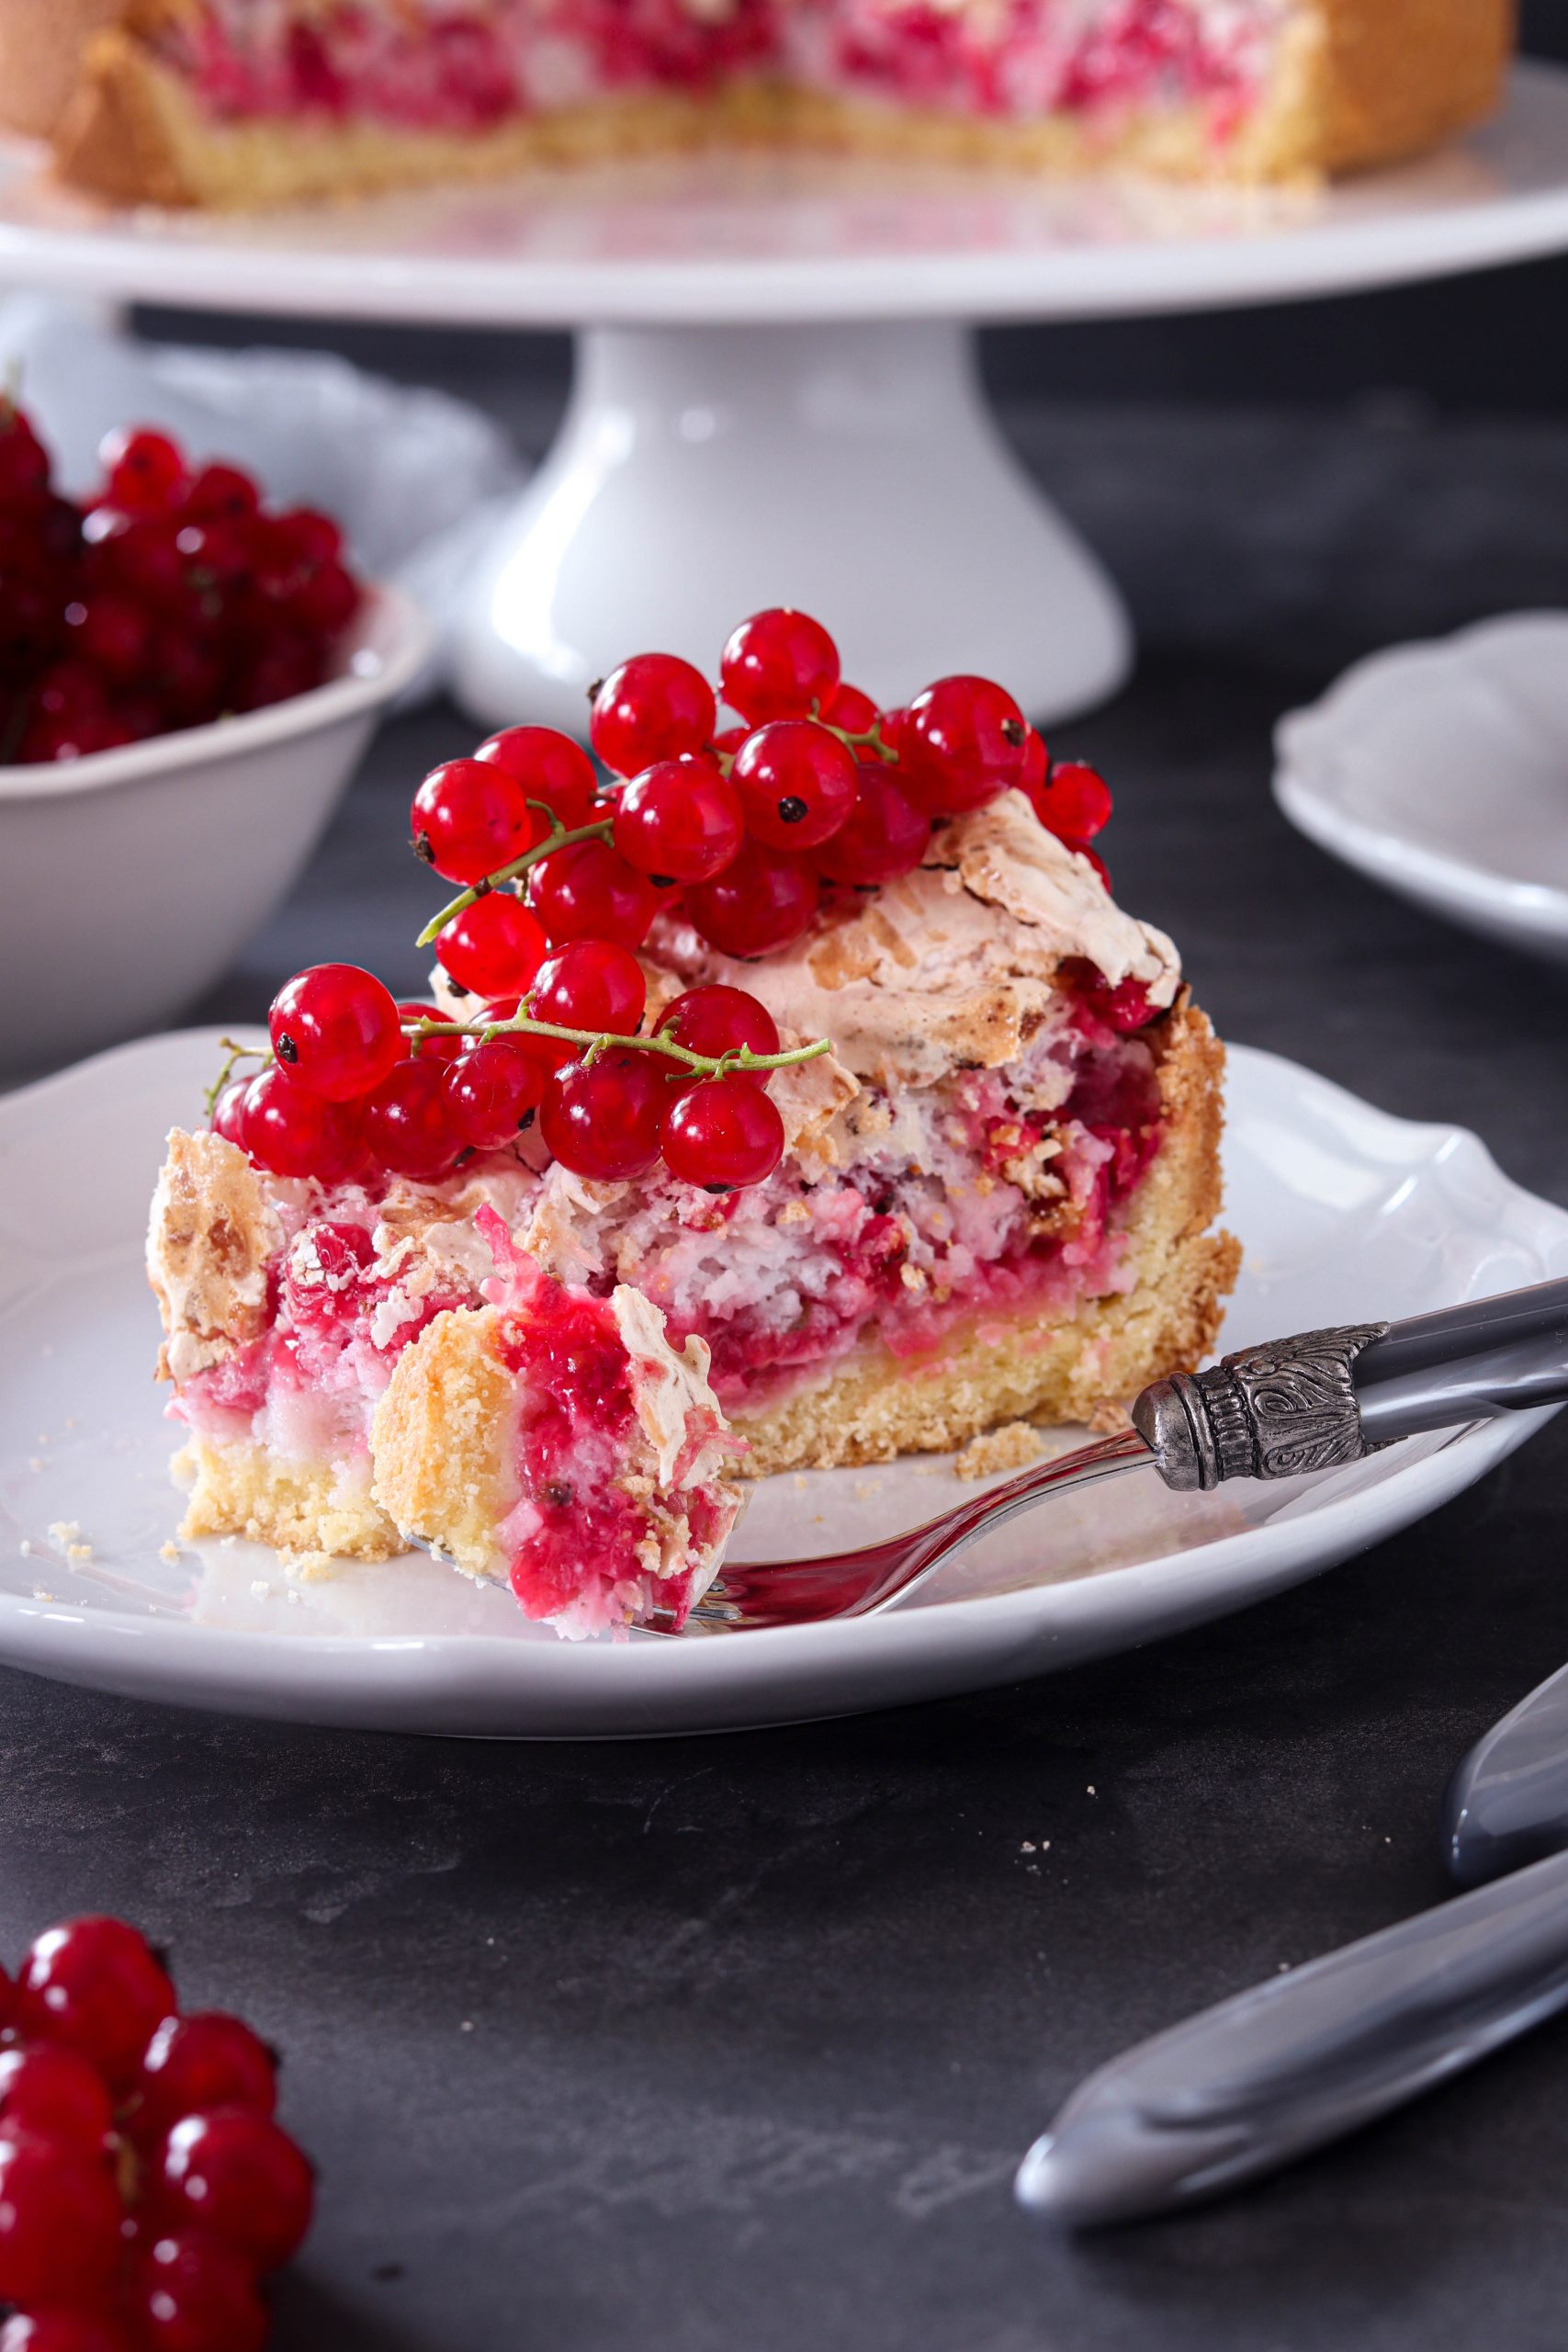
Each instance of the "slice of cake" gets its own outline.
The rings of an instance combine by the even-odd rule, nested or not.
[[[528,1612],[579,1629],[641,1615],[656,1589],[678,1612],[706,1583],[736,1512],[724,1460],[747,1476],[948,1449],[1019,1419],[1101,1421],[1157,1374],[1196,1365],[1212,1345],[1238,1251],[1218,1232],[1222,1052],[1165,935],[1118,909],[1092,843],[1111,800],[1092,770],[1055,765],[999,686],[948,679],[891,715],[840,684],[831,639],[800,615],[749,622],[727,649],[723,693],[750,718],[717,730],[714,691],[684,662],[640,656],[599,689],[592,739],[615,774],[604,792],[581,749],[544,729],[517,729],[432,773],[414,799],[415,846],[464,890],[436,919],[436,1004],[399,1007],[367,973],[323,966],[293,980],[273,1005],[269,1065],[217,1095],[210,1131],[174,1134],[153,1207],[149,1260],[192,1486],[187,1534],[244,1532],[294,1555],[382,1558],[417,1540],[474,1575],[506,1577]]]
[[[125,0],[107,27],[83,41],[82,0],[40,16],[36,0],[0,0],[0,42],[27,42],[29,83],[76,83],[57,133],[60,166],[68,179],[122,200],[249,206],[431,181],[458,180],[723,138],[1058,169],[1129,164],[1187,176],[1270,178],[1342,171],[1420,152],[1481,117],[1495,104],[1512,35],[1512,0]]]

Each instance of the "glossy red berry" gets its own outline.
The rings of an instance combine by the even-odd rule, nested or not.
[[[615,775],[634,775],[657,762],[703,752],[712,740],[717,713],[714,693],[701,674],[691,663],[672,655],[649,652],[621,663],[593,692],[589,737],[595,753]]]
[[[500,765],[476,758],[447,761],[429,773],[414,796],[410,818],[415,853],[445,877],[465,886],[478,884],[524,854],[546,835],[546,821],[528,807],[525,786]]]
[[[154,2239],[139,2267],[130,2302],[138,2352],[263,2352],[269,2331],[268,2312],[255,2285],[254,2267],[247,2258],[201,2227],[166,2231]]]
[[[614,846],[626,862],[654,878],[693,883],[708,879],[733,860],[745,831],[740,803],[735,789],[716,770],[688,762],[668,761],[655,763],[627,783],[617,797],[614,823]]]
[[[993,682],[970,675],[955,675],[927,686],[900,716],[897,731],[898,785],[931,816],[953,815],[979,808],[1018,781],[1022,773],[1029,729],[1018,705],[1006,690]]]
[[[529,1010],[534,1018],[562,1026],[625,1035],[636,1034],[646,1005],[647,986],[641,967],[631,951],[598,938],[570,941],[541,967],[530,998]]]
[[[98,2313],[56,2306],[26,2312],[17,2312],[0,2327],[0,2352],[132,2352],[130,2339],[117,2322]]]
[[[102,2297],[113,2275],[119,2251],[122,2208],[113,2177],[102,2155],[72,2144],[20,2134],[0,2136],[0,2301],[37,2307],[62,2301],[91,2306]]]
[[[370,973],[352,965],[328,964],[311,967],[291,978],[275,999],[269,1012],[269,1033],[276,1059],[297,1084],[331,1102],[344,1102],[371,1091],[403,1055],[397,1003],[384,985]]]
[[[1049,750],[1038,730],[1032,727],[1028,730],[1022,764],[1017,785],[1033,801],[1035,794],[1044,783],[1050,764]]]
[[[186,482],[186,460],[177,444],[164,434],[145,428],[112,432],[100,446],[99,458],[106,470],[109,503],[123,513],[138,514],[164,514],[178,503]]]
[[[460,988],[486,1001],[520,996],[529,989],[547,951],[546,933],[536,914],[510,890],[502,889],[481,895],[452,920],[436,937],[435,952],[442,967]]]
[[[574,1173],[598,1182],[627,1181],[648,1174],[659,1160],[660,1124],[668,1099],[662,1071],[651,1067],[660,1057],[625,1047],[604,1052],[592,1065],[579,1060],[554,1073],[545,1087],[539,1116],[542,1136],[555,1159]]]
[[[153,630],[149,616],[129,597],[106,592],[83,601],[73,601],[64,610],[71,654],[95,671],[107,684],[125,685],[139,678],[148,661]]]
[[[547,1074],[545,1065],[525,1047],[520,1038],[498,1037],[480,1041],[445,1074],[446,1113],[452,1126],[465,1146],[479,1150],[494,1149],[511,1142],[532,1123]]]
[[[852,734],[869,734],[880,714],[878,707],[872,697],[852,684],[841,682],[831,700],[820,715],[831,725]]]
[[[400,1002],[398,1008],[400,1022],[404,1027],[412,1023],[434,1023],[451,1034],[427,1036],[417,1040],[404,1035],[405,1057],[449,1062],[457,1060],[465,1049],[468,1040],[448,1014],[429,1003]]]
[[[66,2142],[98,2155],[113,2121],[113,2104],[102,2076],[86,2058],[70,2048],[41,2043],[13,2048],[0,2053],[0,2135],[30,2134],[43,2140]]]
[[[250,1080],[243,1075],[231,1080],[221,1090],[216,1100],[210,1123],[212,1131],[241,1148],[244,1148],[243,1124],[243,1104]]]
[[[834,882],[863,887],[886,883],[919,867],[929,845],[932,821],[893,780],[897,772],[880,762],[864,762],[858,766],[856,799],[847,819],[817,855],[821,873]]]
[[[400,1063],[367,1099],[364,1106],[364,1138],[372,1159],[388,1172],[417,1182],[434,1183],[450,1172],[465,1145],[453,1123],[445,1081],[446,1072],[441,1060],[421,1058]]]
[[[222,463],[212,463],[199,469],[193,479],[184,503],[183,513],[195,523],[220,522],[231,524],[246,522],[259,511],[260,494],[254,480],[240,469]]]
[[[666,1115],[661,1133],[661,1152],[671,1175],[715,1192],[760,1183],[773,1172],[784,1154],[784,1134],[781,1114],[763,1087],[753,1080],[726,1076],[699,1081],[680,1093]]]
[[[333,517],[318,509],[296,508],[272,517],[271,529],[274,540],[283,559],[298,565],[333,563],[341,558],[344,545],[342,529]]]
[[[250,1080],[239,1114],[240,1142],[254,1163],[278,1175],[301,1178],[313,1177],[327,1184],[350,1181],[362,1166],[363,1151],[356,1106],[333,1103],[298,1084],[280,1065],[273,1065]]]
[[[90,1915],[53,1926],[33,1940],[19,1976],[18,2022],[26,2035],[75,2050],[104,2075],[113,2090],[133,2082],[151,2035],[164,2018],[177,2011],[177,1999],[168,1973],[143,1937],[126,1922]]]
[[[1101,831],[1112,813],[1112,797],[1098,771],[1084,763],[1058,763],[1029,795],[1036,814],[1047,829],[1076,846],[1089,842]]]
[[[808,717],[827,707],[840,688],[840,656],[829,631],[808,616],[790,608],[773,608],[751,616],[734,631],[725,646],[721,662],[722,691],[727,703],[754,726],[773,719]]]
[[[750,993],[721,984],[706,984],[684,992],[670,1004],[659,1021],[656,1032],[690,1051],[714,1059],[744,1047],[761,1057],[780,1051],[779,1032],[769,1010]],[[690,1083],[689,1074],[678,1067],[671,1074],[682,1085]],[[760,1078],[750,1079],[751,1084],[762,1083]]]
[[[201,2227],[265,2272],[280,2267],[299,2247],[310,2226],[315,2195],[310,2164],[294,2142],[272,2119],[248,2109],[224,2108],[185,2117],[170,2130],[154,2162],[163,2206],[184,2227]]]
[[[131,2125],[139,2136],[162,2135],[185,2116],[219,2108],[239,2108],[271,2116],[276,2098],[276,2056],[241,2018],[220,2012],[197,2012],[164,2019],[152,2038],[143,2060]]]
[[[658,906],[658,897],[647,876],[627,863],[610,843],[592,839],[558,850],[533,869],[529,899],[552,944],[558,944],[573,939],[596,938],[633,949],[645,940]]]
[[[731,775],[751,835],[771,849],[795,853],[818,847],[837,831],[855,803],[857,765],[851,751],[827,729],[813,720],[795,718],[769,722],[750,735],[736,759]]]
[[[592,761],[579,744],[560,731],[541,726],[526,725],[504,729],[488,739],[474,754],[476,760],[498,767],[522,784],[526,797],[546,803],[567,831],[593,820],[598,783]]]
[[[749,838],[732,865],[713,880],[688,891],[684,910],[699,933],[721,953],[739,957],[756,957],[774,953],[806,932],[818,905],[819,890],[816,873],[803,859],[773,852]]]

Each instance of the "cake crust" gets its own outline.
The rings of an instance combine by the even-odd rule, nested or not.
[[[531,167],[604,160],[727,140],[1059,173],[1124,167],[1178,178],[1269,182],[1329,175],[1403,161],[1483,119],[1496,102],[1516,34],[1516,0],[1294,0],[1266,87],[1244,121],[1221,140],[1207,104],[1138,105],[1084,115],[1057,111],[1028,121],[892,105],[749,79],[696,97],[679,91],[625,92],[467,132],[438,131],[368,119],[211,119],[151,44],[168,1],[66,0],[40,37],[35,0],[0,0],[0,62],[13,51],[37,57],[12,105],[34,128],[58,121],[57,166],[68,181],[118,201],[248,209],[430,183],[498,179]]]

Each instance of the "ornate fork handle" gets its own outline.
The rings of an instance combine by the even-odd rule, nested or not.
[[[1350,1464],[1377,1449],[1366,1437],[1352,1370],[1362,1351],[1389,1332],[1388,1323],[1368,1323],[1316,1331],[1237,1351],[1199,1374],[1176,1374],[1145,1388],[1133,1408],[1133,1419],[1167,1485],[1179,1491],[1207,1490],[1234,1476],[1271,1479]]]

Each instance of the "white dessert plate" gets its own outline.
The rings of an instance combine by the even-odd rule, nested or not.
[[[643,1635],[572,1645],[525,1622],[503,1589],[476,1587],[422,1555],[291,1586],[269,1550],[231,1540],[176,1546],[181,1501],[167,1475],[176,1438],[150,1373],[157,1323],[141,1264],[146,1208],[167,1127],[193,1120],[216,1058],[216,1033],[186,1032],[127,1046],[0,1102],[0,1658],[67,1681],[184,1704],[376,1729],[516,1737],[619,1736],[704,1731],[827,1716],[1010,1681],[1130,1647],[1264,1598],[1365,1549],[1471,1485],[1550,1416],[1540,1413],[1417,1441],[1318,1479],[1172,1497],[1150,1473],[1088,1489],[1009,1523],[894,1612],[869,1620],[672,1642]],[[1513,1186],[1471,1134],[1392,1119],[1286,1060],[1240,1047],[1231,1057],[1227,1216],[1246,1244],[1246,1269],[1223,1336],[1232,1346],[1328,1322],[1410,1314],[1568,1272],[1568,1214]],[[736,1547],[750,1556],[802,1556],[920,1522],[964,1494],[944,1461],[915,1457],[885,1467],[774,1477],[756,1490]]]
[[[500,324],[686,322],[1096,315],[1280,299],[1414,278],[1560,249],[1568,240],[1568,74],[1524,64],[1498,119],[1465,141],[1410,166],[1364,175],[1328,191],[1189,187],[1112,175],[1070,179],[826,157],[724,153],[663,159],[309,209],[231,216],[108,209],[54,186],[44,172],[42,151],[27,141],[0,141],[0,278],[13,285],[299,313]]]
[[[1552,960],[1568,962],[1568,613],[1539,613],[1492,620],[1443,641],[1405,645],[1355,664],[1317,705],[1282,719],[1277,732],[1276,800],[1288,819],[1324,850],[1406,899],[1473,932]]]

